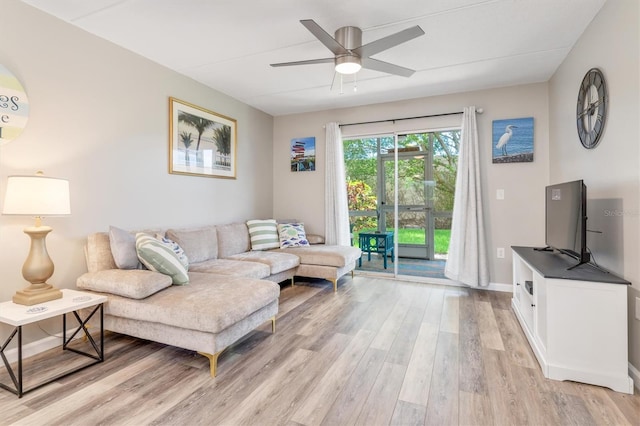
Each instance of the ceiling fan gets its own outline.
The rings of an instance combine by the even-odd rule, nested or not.
[[[335,37],[332,37],[313,20],[308,19],[300,21],[309,31],[333,53],[335,57],[318,59],[289,62],[271,64],[272,67],[292,66],[325,63],[334,63],[336,72],[343,74],[353,74],[358,72],[361,68],[365,68],[399,76],[409,77],[416,71],[407,68],[369,57],[425,34],[423,30],[418,26],[411,27],[404,30],[363,45],[362,44],[362,31],[359,27],[348,26],[339,28],[335,33]]]

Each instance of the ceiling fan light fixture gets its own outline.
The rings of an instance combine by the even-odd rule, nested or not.
[[[357,73],[362,68],[360,59],[358,56],[350,54],[351,55],[344,55],[336,57],[335,62],[335,71],[341,74],[348,75]]]

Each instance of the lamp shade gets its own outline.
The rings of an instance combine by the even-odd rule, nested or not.
[[[9,215],[22,215],[42,217],[47,216],[70,215],[70,207],[69,181],[65,179],[46,177],[42,175],[35,175],[31,176],[9,176],[8,179],[2,213]]]

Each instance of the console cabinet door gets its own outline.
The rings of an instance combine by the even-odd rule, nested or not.
[[[547,350],[548,332],[548,314],[547,316],[548,303],[547,294],[548,292],[546,279],[538,273],[534,271],[533,273],[535,314],[535,335],[541,348],[545,351]]]

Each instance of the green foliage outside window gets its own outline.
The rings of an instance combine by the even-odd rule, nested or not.
[[[407,135],[399,138],[399,148],[415,147],[425,154],[433,147],[433,179],[435,183],[433,190],[433,207],[435,212],[451,212],[453,208],[456,174],[459,149],[460,134],[458,130],[421,133]],[[344,147],[345,167],[349,190],[350,185],[360,182],[370,187],[370,196],[375,197],[377,189],[377,175],[378,153],[382,155],[388,153],[393,146],[395,139],[391,136],[383,136],[348,140],[344,140]],[[420,161],[404,161],[399,172],[400,179],[413,180],[424,173],[424,163]],[[404,203],[411,204],[413,200],[425,199],[422,191],[423,187],[415,184],[412,188],[405,186],[399,195],[401,205]],[[378,207],[370,200],[366,208],[361,205],[356,204],[357,199],[349,197],[349,210],[374,210]],[[451,218],[436,218],[435,229],[450,229],[451,223]],[[360,229],[360,223],[356,219],[352,224],[355,230]],[[367,217],[365,221],[369,224],[373,217]],[[393,182],[388,175],[387,182]]]

